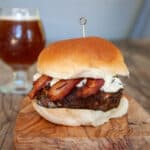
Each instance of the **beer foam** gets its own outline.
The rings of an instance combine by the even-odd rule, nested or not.
[[[14,16],[0,16],[0,20],[10,20],[15,21],[13,20],[18,21],[29,21],[40,20],[40,17],[38,16],[30,16],[28,15],[24,16],[20,15],[16,15]]]

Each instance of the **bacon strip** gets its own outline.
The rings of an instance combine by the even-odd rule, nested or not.
[[[42,75],[38,80],[33,83],[33,87],[31,91],[28,95],[31,99],[33,99],[37,92],[45,86],[46,82],[50,81],[52,78],[45,75]]]
[[[68,80],[61,80],[55,84],[49,89],[48,94],[49,97],[51,101],[55,101],[59,100],[63,98],[70,93],[70,92],[75,86],[77,84],[82,80],[80,79],[72,79]]]
[[[77,91],[77,96],[80,97],[87,97],[94,94],[98,92],[99,89],[103,86],[104,82],[104,80],[102,79],[88,79],[85,85],[86,86],[84,86]]]

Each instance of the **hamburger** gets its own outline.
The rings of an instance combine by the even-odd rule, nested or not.
[[[73,126],[88,125],[94,126],[98,126],[107,122],[112,118],[118,118],[122,117],[127,114],[128,106],[128,100],[123,95],[123,89],[124,87],[122,81],[118,78],[121,76],[128,76],[129,72],[125,63],[122,55],[118,48],[108,41],[104,39],[97,37],[87,37],[85,38],[69,39],[56,42],[51,44],[47,47],[42,50],[38,58],[37,65],[37,72],[33,78],[33,87],[28,96],[32,99],[33,106],[38,113],[47,120],[53,123],[57,124]]]

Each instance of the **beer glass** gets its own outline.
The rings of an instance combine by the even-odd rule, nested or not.
[[[13,69],[13,80],[6,84],[7,85],[0,86],[0,91],[4,93],[8,93],[25,94],[31,89],[31,84],[27,79],[27,69],[36,61],[38,56],[40,52],[43,48],[45,44],[45,38],[43,29],[39,14],[38,9],[20,8],[0,8],[0,58]]]

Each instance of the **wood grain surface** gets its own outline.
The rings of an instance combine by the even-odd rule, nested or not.
[[[135,98],[145,109],[147,111],[150,113],[150,39],[137,40],[133,40],[129,39],[131,40],[124,40],[116,42],[115,43],[121,50],[125,58],[125,60],[129,68],[130,74],[129,78],[124,78],[125,88],[126,93]]]
[[[125,57],[126,62],[128,65],[130,72],[130,76],[129,78],[125,78],[124,80],[126,84],[125,89],[126,93],[127,93],[136,99],[136,100],[146,111],[150,113],[150,91],[149,93],[150,87],[150,68],[150,39],[137,40],[133,40],[129,39],[129,40],[116,41],[114,42],[122,51]],[[19,110],[20,103],[23,98],[23,96],[13,95],[8,95],[0,94],[0,150],[9,150],[13,149],[13,129],[15,124],[16,116]],[[0,84],[6,83],[7,81],[11,79],[11,74],[12,72],[10,68],[6,65],[0,61]],[[148,136],[144,137],[138,137],[139,140],[138,143],[142,143],[140,144],[145,146],[140,148],[138,148],[138,147],[137,143],[136,145],[137,140],[136,136],[134,141],[133,136],[132,138],[133,143],[135,141],[135,148],[139,149],[146,149],[145,147],[148,147],[150,139]],[[36,69],[36,65],[34,65],[29,68],[28,74],[29,72],[29,78],[31,81],[33,73],[35,73]],[[131,125],[137,128],[137,126],[133,120],[130,124]],[[140,122],[137,124],[142,124],[143,127],[144,122]]]
[[[139,142],[139,138],[143,139],[145,137],[149,138],[150,134],[150,118],[149,114],[144,111],[133,99],[128,97],[129,101],[129,127],[128,124],[127,117],[126,115],[120,118],[116,119],[112,119],[108,122],[96,128],[92,127],[84,127],[86,126],[78,127],[70,127],[52,124],[40,117],[38,113],[33,109],[32,105],[31,100],[26,97],[23,102],[22,106],[17,118],[16,125],[14,132],[14,138],[15,146],[16,150],[34,149],[38,150],[61,149],[74,149],[74,145],[78,149],[86,150],[87,149],[105,149],[109,146],[109,149],[113,149],[115,143],[115,149],[127,149],[135,148],[135,141]],[[145,145],[145,142],[138,143],[137,142],[138,148]],[[136,137],[134,143],[131,138],[136,136],[138,140],[136,141]]]
[[[16,119],[16,117],[18,113],[21,100],[23,98],[22,96],[8,95],[0,94],[0,150],[13,150],[13,130],[15,125]]]

